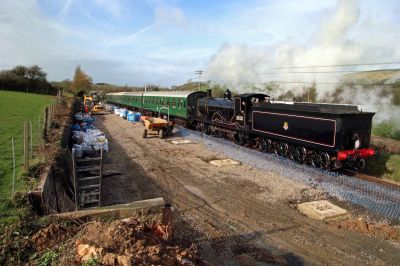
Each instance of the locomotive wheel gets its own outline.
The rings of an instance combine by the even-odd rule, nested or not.
[[[259,147],[260,151],[264,152],[268,151],[267,150],[266,146],[267,148],[266,140],[265,138],[261,138],[260,142],[259,143]]]
[[[280,146],[278,142],[272,142],[272,143],[271,147],[270,152],[278,155],[279,153],[279,146]]]
[[[328,153],[324,152],[321,152],[318,154],[319,158],[319,163],[321,168],[326,170],[329,169],[330,163],[330,157]]]
[[[280,143],[280,147],[279,148],[281,157],[282,156],[287,156],[289,152],[289,145],[286,143]]]
[[[290,144],[289,149],[287,155],[287,157],[291,160],[295,160],[295,157],[294,156],[297,150],[295,146],[291,145]]]
[[[271,139],[266,138],[262,138],[260,141],[260,142],[259,146],[261,151],[266,152],[270,152],[272,148],[272,143]]]
[[[301,163],[305,163],[303,162],[305,161],[307,156],[307,152],[305,148],[303,147],[298,147],[298,149],[297,149],[299,153],[298,161]]]
[[[310,165],[316,168],[319,168],[320,164],[319,161],[319,157],[317,153],[313,151],[311,151],[310,150],[309,155],[307,159]]]

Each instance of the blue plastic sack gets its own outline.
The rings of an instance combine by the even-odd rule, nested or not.
[[[135,114],[133,112],[129,111],[127,115],[127,120],[130,122],[135,122]]]
[[[81,126],[80,128],[79,124],[74,124],[71,126],[71,130],[74,131],[81,131]]]
[[[139,122],[140,121],[141,113],[139,112],[137,113],[135,113],[134,116],[134,120],[135,122]]]

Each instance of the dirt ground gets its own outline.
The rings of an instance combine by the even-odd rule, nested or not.
[[[205,260],[215,265],[227,264],[252,265],[259,263],[284,264],[336,264],[357,265],[374,264],[379,265],[400,263],[400,249],[398,229],[387,237],[371,233],[366,233],[349,224],[330,224],[309,219],[298,212],[293,206],[293,202],[325,198],[324,193],[274,174],[259,170],[244,164],[233,166],[216,167],[209,164],[210,160],[227,158],[222,155],[208,149],[201,142],[192,144],[173,145],[167,139],[161,140],[157,137],[142,138],[143,126],[138,123],[133,124],[113,114],[96,116],[96,127],[105,132],[110,142],[110,151],[107,155],[105,169],[120,171],[121,175],[105,177],[103,181],[102,198],[104,205],[123,203],[162,196],[176,208],[175,234],[175,243],[187,247],[195,242]]]

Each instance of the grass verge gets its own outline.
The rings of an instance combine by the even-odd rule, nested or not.
[[[25,192],[27,188],[28,184],[26,177],[24,177],[22,168],[23,156],[23,126],[25,122],[32,121],[32,139],[33,145],[39,144],[41,132],[39,127],[43,125],[43,118],[44,108],[53,102],[55,97],[44,95],[7,91],[0,91],[0,182],[0,224],[15,221],[19,216],[20,209],[15,207],[15,203],[11,199],[13,168],[11,138],[14,138],[16,166],[15,192]],[[33,158],[33,163],[39,158]],[[39,126],[39,116],[41,121]]]

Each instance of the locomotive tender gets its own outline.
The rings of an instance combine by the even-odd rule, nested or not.
[[[189,128],[193,128],[208,134],[231,138],[241,145],[248,145],[258,148],[263,151],[278,154],[299,162],[309,164],[319,168],[331,170],[341,168],[361,169],[365,166],[365,159],[375,154],[374,150],[370,148],[371,125],[374,113],[360,111],[356,105],[273,102],[268,95],[260,93],[239,94],[232,98],[230,91],[226,91],[223,98],[217,98],[211,97],[211,90],[206,92],[176,92],[112,93],[106,94],[106,100],[111,103],[122,105],[126,107],[155,114],[168,112],[173,119],[184,123]]]

